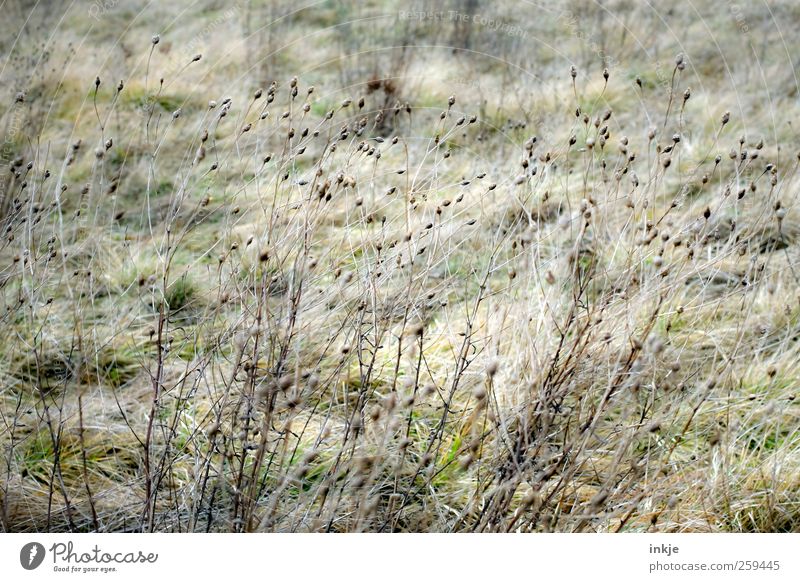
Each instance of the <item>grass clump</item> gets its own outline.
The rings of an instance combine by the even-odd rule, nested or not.
[[[287,16],[280,29],[241,30],[268,16],[273,4],[248,7],[251,21],[202,1],[194,17],[207,20],[199,37],[155,36],[138,24],[124,34],[114,59],[65,64],[63,94],[48,74],[33,79],[19,72],[37,59],[3,63],[18,85],[35,87],[1,110],[9,134],[0,174],[0,314],[6,335],[0,347],[0,525],[4,531],[434,531],[453,532],[796,531],[798,407],[796,396],[800,219],[793,196],[800,179],[786,130],[770,131],[778,106],[725,88],[732,79],[746,93],[751,71],[737,60],[723,79],[712,65],[704,76],[691,66],[692,36],[664,63],[642,58],[612,20],[596,24],[603,57],[576,38],[557,39],[569,61],[549,51],[535,74],[513,38],[526,27],[485,36],[468,27],[393,21],[390,34],[427,40],[428,60],[416,58],[412,42],[334,59],[352,36],[314,28],[357,9],[341,6]],[[444,30],[454,41],[446,62],[475,58],[474,82],[430,78]],[[372,38],[379,18],[348,18],[348,30]],[[542,15],[524,22],[545,39],[553,23]],[[143,11],[143,23],[175,10],[167,5]],[[614,47],[631,58],[625,67],[608,61]],[[267,46],[284,46],[284,55],[261,54]],[[494,7],[509,19],[526,14]]]

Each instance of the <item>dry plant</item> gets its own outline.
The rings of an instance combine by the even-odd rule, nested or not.
[[[156,35],[136,57],[141,67],[131,79],[89,78],[80,114],[52,122],[52,104],[67,98],[45,80],[16,95],[2,110],[11,146],[0,177],[1,414],[0,525],[3,531],[470,531],[797,531],[800,526],[800,414],[795,400],[800,322],[796,247],[798,158],[760,138],[739,137],[733,111],[709,121],[683,76],[687,59],[680,54],[669,67],[667,92],[605,71],[562,70],[544,135],[524,122],[486,120],[470,95],[455,94],[433,106],[395,100],[390,79],[364,79],[349,97],[308,85],[300,74],[256,89],[176,99],[170,88],[207,63],[204,55],[184,55],[163,79],[153,66],[162,38]]]

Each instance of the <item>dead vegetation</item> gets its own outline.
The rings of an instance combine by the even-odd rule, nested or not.
[[[757,91],[739,83],[753,64],[731,60],[732,90],[689,51],[612,66],[586,47],[602,42],[605,55],[629,47],[631,33],[575,1],[565,46],[575,58],[550,64],[532,94],[529,56],[514,57],[517,38],[502,38],[492,67],[475,56],[476,84],[423,76],[441,70],[435,50],[426,70],[411,48],[328,68],[324,39],[251,63],[264,32],[251,27],[267,10],[212,12],[208,33],[145,34],[140,25],[124,33],[125,57],[82,62],[80,45],[68,50],[62,76],[42,70],[57,47],[24,43],[3,61],[13,89],[0,109],[5,130],[0,198],[0,316],[5,337],[0,344],[0,522],[3,531],[613,531],[798,531],[800,440],[797,394],[799,320],[796,138],[774,120],[788,100],[756,105]],[[505,32],[466,29],[462,21],[452,32],[457,63]],[[293,14],[285,33],[326,30],[347,8],[335,1],[329,11]],[[446,37],[446,23],[409,22],[407,14],[390,38]],[[226,53],[219,37],[246,29],[253,35]],[[547,23],[495,8],[531,31]],[[596,23],[596,40],[574,34],[575,22]],[[83,28],[71,20],[52,43],[67,42]],[[769,78],[778,96],[786,92],[782,75]],[[402,76],[375,72],[402,63]]]

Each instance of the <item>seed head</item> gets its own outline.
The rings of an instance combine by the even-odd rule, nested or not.
[[[277,382],[277,386],[280,390],[284,392],[293,386],[295,378],[293,374],[287,374],[279,378]]]
[[[499,363],[497,359],[493,359],[487,363],[486,372],[489,377],[492,378],[497,374],[499,367]]]

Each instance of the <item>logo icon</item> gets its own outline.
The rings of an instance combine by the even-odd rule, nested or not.
[[[45,549],[42,544],[35,542],[30,542],[23,546],[20,552],[20,562],[23,568],[27,570],[33,570],[40,566],[45,557]]]

